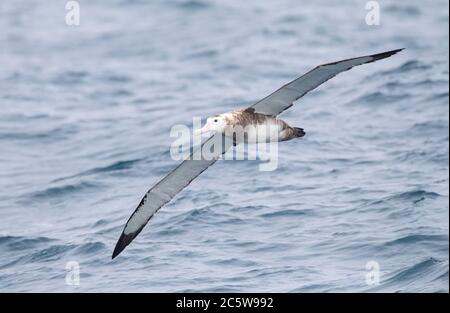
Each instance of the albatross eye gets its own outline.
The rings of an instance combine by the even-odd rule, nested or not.
[[[214,122],[217,123],[218,121],[218,119],[214,119]]]

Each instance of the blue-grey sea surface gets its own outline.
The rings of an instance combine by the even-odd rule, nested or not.
[[[449,1],[380,1],[380,25],[366,24],[366,1],[154,0],[80,0],[80,26],[66,25],[66,1],[10,0],[0,2],[0,292],[386,292],[449,292]],[[180,162],[170,158],[170,129],[177,124],[191,125],[193,116],[204,117],[250,105],[318,64],[399,48],[407,48],[389,59],[351,69],[314,90],[280,116],[290,124],[305,128],[306,137],[279,144],[278,169],[268,172],[259,171],[260,161],[219,161],[159,211],[132,244],[116,260],[111,260],[112,251],[125,223],[147,190]]]

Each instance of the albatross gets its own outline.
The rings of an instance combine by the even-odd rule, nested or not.
[[[299,127],[292,127],[284,121],[277,118],[278,115],[292,106],[294,102],[315,88],[342,72],[347,71],[356,66],[373,62],[390,57],[403,49],[396,50],[319,65],[300,77],[286,84],[271,94],[247,108],[213,116],[208,118],[206,124],[198,132],[212,134],[199,148],[191,152],[190,156],[180,164],[146,193],[126,223],[112,255],[112,260],[123,251],[136,237],[156,212],[209,167],[215,163],[218,158],[234,145],[239,144],[243,140],[237,140],[235,129],[239,126],[246,131],[248,126],[253,126],[253,131],[245,135],[244,143],[266,141],[284,141],[304,137],[305,131]],[[234,133],[232,140],[222,140],[228,138],[230,133]],[[193,155],[199,152],[200,157],[194,159]],[[209,153],[209,157],[206,157],[206,149]],[[211,152],[210,146],[215,147]],[[258,136],[261,132],[265,136]]]

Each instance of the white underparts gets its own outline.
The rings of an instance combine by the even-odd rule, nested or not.
[[[227,126],[224,133],[226,137],[232,138],[237,143],[245,142],[246,143],[276,142],[285,140],[286,133],[283,128],[283,124],[278,122],[274,119],[268,121],[264,123],[256,124],[250,124],[244,127],[240,125]]]

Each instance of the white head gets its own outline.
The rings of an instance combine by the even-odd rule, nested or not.
[[[205,126],[199,130],[197,130],[197,133],[209,133],[211,132],[224,133],[226,125],[227,125],[226,120],[224,115],[217,115],[209,117],[208,117]]]

